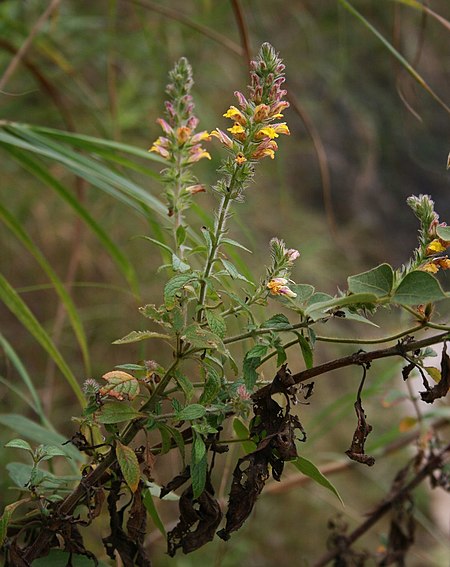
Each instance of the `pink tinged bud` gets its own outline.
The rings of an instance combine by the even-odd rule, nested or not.
[[[286,253],[286,257],[289,262],[293,262],[294,261],[300,256],[300,252],[298,250],[294,249],[288,249]]]
[[[269,106],[265,104],[260,104],[255,107],[254,116],[254,121],[257,122],[261,122],[265,120],[269,117],[270,106]]]
[[[190,141],[194,144],[198,143],[202,141],[209,141],[211,138],[210,134],[206,131],[201,131],[192,136]]]
[[[187,121],[186,125],[193,131],[197,127],[199,123],[199,119],[195,116],[191,116]]]
[[[249,400],[251,399],[251,395],[247,390],[245,386],[246,385],[241,385],[237,388],[236,392],[238,396],[241,400]]]
[[[221,143],[223,143],[226,147],[231,148],[232,148],[233,144],[232,140],[226,133],[221,130],[217,128],[217,129],[213,130],[210,135],[219,139]]]
[[[284,295],[288,297],[293,298],[297,297],[297,294],[290,289],[287,285],[288,281],[286,278],[278,277],[279,278],[274,278],[268,282],[267,287],[270,291],[271,294],[276,295]]]
[[[248,106],[248,102],[244,95],[240,92],[239,91],[235,91],[234,94],[235,96],[238,100],[238,102],[242,109],[245,110]]]
[[[171,126],[167,123],[167,121],[161,118],[158,118],[156,121],[161,127],[166,134],[169,134],[173,132],[173,130]]]
[[[174,107],[172,103],[166,100],[165,105],[166,110],[171,118],[173,118],[176,116],[176,112]]]
[[[288,102],[286,101],[279,101],[274,103],[271,107],[269,114],[270,117],[281,117],[284,110],[290,106]]]
[[[180,145],[184,144],[185,142],[189,140],[191,134],[191,130],[186,126],[182,126],[177,129],[177,140]]]

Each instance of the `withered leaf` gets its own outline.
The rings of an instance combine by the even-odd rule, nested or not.
[[[178,523],[173,530],[168,533],[167,538],[169,556],[173,557],[178,549],[181,548],[185,554],[192,552],[201,547],[213,539],[215,532],[221,521],[222,515],[219,504],[214,497],[214,492],[208,475],[206,480],[205,489],[198,498],[194,499],[192,486],[187,487],[180,498],[179,504],[180,514],[180,518]]]
[[[374,457],[365,454],[365,443],[368,436],[372,430],[372,426],[366,421],[366,415],[362,406],[361,397],[361,393],[365,379],[367,370],[365,366],[362,380],[357,393],[357,399],[354,406],[357,417],[357,426],[353,435],[351,446],[346,452],[347,456],[352,460],[368,466],[373,466],[375,462]]]
[[[444,397],[448,392],[450,388],[450,359],[447,353],[447,343],[444,343],[444,347],[442,352],[441,365],[441,380],[431,388],[429,387],[428,382],[424,381],[426,389],[424,392],[420,392],[421,399],[427,403],[433,403],[437,399]]]

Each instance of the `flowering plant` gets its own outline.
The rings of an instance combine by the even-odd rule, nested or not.
[[[27,450],[33,461],[32,475],[27,485],[32,497],[18,504],[35,506],[37,517],[24,521],[21,531],[40,529],[40,537],[21,546],[12,528],[8,542],[12,564],[26,565],[58,545],[57,534],[71,552],[92,556],[85,548],[78,530],[75,511],[81,504],[87,509],[86,524],[99,516],[106,492],[111,534],[102,540],[110,558],[119,555],[124,565],[150,566],[144,545],[148,511],[157,527],[165,532],[153,499],[164,499],[181,488],[179,521],[167,534],[168,555],[174,556],[179,549],[188,554],[218,536],[225,541],[245,523],[270,476],[279,481],[287,462],[337,495],[336,489],[301,452],[300,445],[307,437],[296,402],[310,398],[314,389],[311,379],[340,367],[358,365],[364,372],[355,403],[357,426],[347,454],[350,459],[371,466],[376,460],[365,452],[365,441],[371,430],[362,407],[361,395],[369,366],[376,358],[399,357],[408,362],[402,374],[406,380],[414,368],[423,376],[422,402],[431,403],[446,396],[450,385],[450,361],[444,348],[440,369],[424,366],[431,345],[446,342],[450,326],[435,320],[434,304],[448,296],[432,273],[450,268],[450,261],[444,253],[450,243],[450,228],[440,222],[431,198],[423,195],[407,200],[420,222],[419,245],[408,264],[396,270],[386,263],[348,278],[348,289],[333,296],[316,290],[309,283],[296,283],[291,273],[301,253],[274,236],[269,244],[270,259],[264,273],[253,279],[242,274],[230,257],[241,244],[228,236],[232,207],[242,201],[260,160],[266,157],[275,159],[280,135],[290,135],[282,114],[288,107],[284,85],[284,65],[272,46],[265,43],[251,65],[249,94],[235,93],[239,106],[230,106],[223,116],[234,123],[229,128],[195,132],[199,123],[190,92],[193,83],[191,65],[182,57],[171,72],[164,117],[157,120],[163,131],[149,150],[165,160],[162,176],[172,243],[149,239],[169,253],[170,261],[161,268],[168,272],[161,305],[147,304],[139,309],[152,328],[130,332],[115,344],[162,340],[170,349],[169,357],[123,364],[105,373],[100,382],[89,377],[84,386],[86,404],[71,442],[88,457],[81,481],[65,496],[39,481],[39,463],[64,454],[58,448],[42,447],[34,451],[23,439],[12,440],[8,446]],[[203,145],[216,138],[227,152],[219,168],[220,178],[212,189],[219,202],[212,226],[204,226],[198,236],[189,224],[188,213],[194,197],[207,189],[192,172],[198,160],[212,158]],[[399,333],[375,339],[319,336],[317,326],[330,320],[367,322],[378,309],[389,306],[405,310],[414,322]],[[243,453],[235,462],[225,519],[215,491],[217,463],[233,442],[242,443]],[[324,341],[357,345],[383,343],[394,345],[370,352],[358,351],[353,355],[318,365],[314,363],[316,345]],[[439,458],[449,449],[433,438],[432,458],[421,455],[423,470],[444,486],[446,477]],[[164,454],[178,451],[180,469],[160,488],[154,482],[155,467]],[[300,345],[305,368],[292,374],[287,364],[289,347]],[[264,381],[260,368],[275,357],[277,370],[272,380]],[[2,535],[4,540],[16,505],[3,516]],[[127,492],[130,506],[125,530],[121,497]],[[435,330],[436,334],[417,339],[418,332]],[[243,356],[237,360],[235,345],[244,345]],[[268,313],[268,306],[277,305],[277,314]],[[426,375],[438,380],[431,387]],[[335,558],[343,551],[336,545]],[[274,400],[277,393],[284,402]]]

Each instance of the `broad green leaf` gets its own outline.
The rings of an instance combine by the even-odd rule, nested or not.
[[[258,344],[253,347],[247,352],[245,357],[246,359],[259,358],[263,357],[267,353],[268,347],[268,345]]]
[[[249,253],[252,253],[251,250],[250,250],[235,240],[224,237],[223,239],[222,237],[220,243],[223,244],[228,244],[232,246],[237,247]]]
[[[54,458],[52,457],[61,456],[68,458],[69,458],[63,449],[57,446],[51,445],[43,445],[40,449],[43,456],[42,456],[41,460],[48,460]]]
[[[334,486],[320,471],[312,462],[307,459],[303,457],[299,456],[294,460],[289,462],[293,465],[303,474],[307,476],[313,480],[317,483],[331,491],[338,498],[342,505],[344,505],[343,501],[337,490]]]
[[[434,367],[426,366],[428,367],[424,367],[427,373],[436,383],[440,382],[441,378],[441,372],[438,368]]]
[[[125,398],[132,400],[139,394],[140,389],[138,380],[132,375],[121,370],[113,370],[103,375],[102,378],[108,383],[100,388],[100,395],[108,395],[122,401]]]
[[[176,304],[176,297],[178,292],[183,289],[183,287],[189,283],[194,281],[196,278],[195,274],[191,273],[187,273],[185,274],[179,274],[170,279],[165,286],[164,291],[164,301],[167,309],[170,310],[174,308]]]
[[[19,500],[10,504],[5,507],[2,515],[0,519],[0,549],[3,545],[7,534],[7,529],[10,522],[13,514],[16,509],[23,504],[30,502],[30,498],[25,498],[20,500]]]
[[[180,452],[181,457],[184,463],[185,459],[185,444],[183,436],[181,432],[176,428],[170,426],[163,422],[158,422],[157,426],[162,436],[163,448],[166,441],[163,431],[167,433],[167,437],[169,441],[168,446],[167,452],[172,448],[172,444],[169,438],[173,438]],[[162,452],[164,453],[164,449]]]
[[[33,449],[32,448],[28,442],[22,439],[14,439],[5,444],[5,448],[16,448],[25,450],[31,453],[33,453]]]
[[[192,463],[196,464],[201,461],[206,454],[206,446],[204,441],[201,435],[195,433],[194,436],[191,453]]]
[[[184,407],[181,411],[177,413],[176,418],[181,421],[186,419],[186,421],[191,420],[198,419],[202,417],[206,414],[206,409],[203,405],[199,404],[192,404]]]
[[[393,268],[388,264],[384,263],[368,271],[352,276],[348,277],[348,288],[350,292],[354,294],[363,293],[372,293],[379,297],[389,295],[392,289],[394,278]]]
[[[0,218],[22,243],[25,247],[35,259],[52,283],[66,311],[81,350],[87,374],[90,374],[90,363],[87,342],[82,323],[72,299],[70,295],[53,269],[45,257],[29,236],[22,226],[8,211],[0,202]]]
[[[73,567],[95,567],[96,564],[94,560],[82,555],[74,553],[70,553],[62,550],[55,549],[51,549],[47,555],[33,561],[32,567],[60,567],[70,565]],[[103,561],[98,560],[97,567],[109,567],[110,564]]]
[[[238,418],[233,419],[233,429],[237,437],[241,442],[242,446],[247,454],[254,452],[257,448],[256,443],[249,439],[249,431],[245,424]]]
[[[24,416],[15,414],[0,414],[0,424],[1,424],[11,429],[23,437],[42,444],[49,444],[61,446],[65,453],[78,462],[84,461],[84,457],[73,444],[67,443],[68,438],[54,431],[49,430],[41,425],[34,422]]]
[[[305,314],[309,315],[313,318],[324,314],[329,310],[336,307],[343,307],[349,305],[354,305],[373,304],[377,302],[377,295],[370,293],[357,293],[324,301],[311,304],[305,310]]]
[[[313,296],[315,288],[311,285],[307,284],[290,284],[289,286],[291,290],[297,294],[297,298],[294,298],[294,302],[298,304],[303,303],[308,300]]]
[[[217,335],[200,327],[198,324],[192,324],[185,329],[185,333],[182,337],[185,341],[191,344],[194,348],[205,349],[215,349],[224,350],[222,341]]]
[[[166,532],[162,521],[158,513],[157,509],[153,500],[153,496],[149,488],[143,491],[143,502],[146,509],[154,523],[157,528],[166,539]]]
[[[125,344],[132,343],[155,338],[170,340],[171,338],[169,335],[162,333],[150,331],[133,331],[128,334],[122,338],[115,341],[111,344]]]
[[[268,349],[268,345],[256,345],[248,351],[244,358],[243,365],[243,377],[244,383],[248,391],[252,391],[258,378],[258,374],[255,369],[260,365],[262,357],[267,353]]]
[[[436,229],[437,236],[443,240],[449,242],[450,240],[450,226],[438,226]]]
[[[392,298],[392,302],[402,305],[413,306],[441,300],[446,297],[437,279],[427,272],[416,270],[406,275],[402,280],[396,290]]]
[[[226,325],[225,321],[221,315],[216,313],[211,309],[206,309],[205,313],[209,328],[210,328],[213,333],[223,339],[226,333]]]
[[[101,408],[101,412],[98,416],[98,423],[109,424],[120,423],[125,421],[129,421],[144,416],[133,408],[123,403],[119,402],[110,402],[104,404]]]
[[[283,314],[276,314],[261,324],[260,328],[271,328],[275,330],[282,330],[287,328],[291,328],[292,326],[288,318]]]
[[[81,389],[75,377],[59,351],[50,337],[18,294],[10,285],[4,277],[0,274],[0,298],[10,310],[33,336],[51,357],[66,379],[82,406],[85,404],[85,399]]]
[[[125,481],[133,493],[137,490],[140,478],[140,470],[138,461],[135,453],[132,448],[117,441],[116,442],[116,454],[119,465]]]
[[[68,491],[73,485],[81,480],[81,476],[79,474],[75,475],[62,475],[57,476],[49,472],[34,468],[32,465],[18,462],[11,462],[6,465],[6,468],[13,483],[18,487],[23,488],[32,480],[35,485],[38,485],[45,489],[57,489]]]

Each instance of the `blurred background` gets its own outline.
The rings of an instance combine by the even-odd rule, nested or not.
[[[165,274],[156,272],[162,258],[158,249],[136,235],[159,237],[165,216],[156,205],[137,203],[124,189],[126,180],[158,200],[162,191],[157,178],[162,165],[138,155],[122,161],[119,143],[147,150],[161,132],[154,120],[161,115],[168,72],[179,57],[187,56],[194,70],[194,97],[201,130],[228,127],[222,115],[235,102],[234,90],[245,91],[248,80],[246,50],[254,57],[263,41],[271,42],[284,60],[291,107],[285,114],[292,136],[281,139],[275,160],[262,162],[245,200],[235,212],[232,236],[254,252],[241,260],[259,279],[267,260],[269,240],[276,235],[302,252],[292,276],[297,283],[309,283],[330,294],[346,287],[346,277],[386,261],[396,267],[407,261],[416,243],[417,220],[404,202],[410,194],[430,193],[443,220],[450,222],[449,174],[446,170],[450,126],[450,6],[447,0],[428,0],[425,12],[412,1],[353,0],[361,19],[336,0],[213,1],[209,0],[99,0],[95,2],[23,0],[3,0],[0,4],[0,133],[2,222],[0,226],[2,273],[50,336],[80,385],[88,377],[98,378],[117,364],[161,356],[160,344],[111,346],[112,341],[144,325],[136,306],[160,301]],[[152,525],[149,542],[154,565],[189,567],[205,560],[208,565],[237,566],[306,565],[326,549],[327,520],[341,512],[352,527],[386,492],[408,453],[398,452],[369,469],[360,466],[332,479],[346,502],[345,510],[331,493],[311,484],[263,493],[250,522],[226,544],[215,542],[190,556],[167,559],[162,539]],[[312,401],[298,410],[309,438],[301,451],[317,464],[339,461],[350,443],[354,422],[353,406],[357,369],[320,377]],[[22,362],[42,403],[42,411],[60,434],[70,437],[76,428],[67,418],[80,412],[77,400],[54,361],[11,310],[0,304],[0,333]],[[380,362],[369,376],[368,409],[374,451],[415,432],[405,427],[404,417],[415,416],[410,401],[401,402],[400,365]],[[53,159],[43,131],[11,141],[8,121],[55,129],[116,142],[116,146],[76,146],[69,140],[53,137],[54,151],[62,155],[69,145],[122,177],[119,189],[104,178],[104,187],[58,159]],[[408,566],[449,564],[449,518],[439,525],[430,492],[422,488],[418,496],[417,518],[422,526]],[[28,392],[10,355],[0,358],[0,412],[40,419],[27,402]],[[45,271],[13,229],[8,214],[22,228],[68,290],[84,328],[90,364],[83,357],[64,305]],[[210,142],[211,162],[198,164],[196,171],[201,181],[213,185],[223,152],[218,143]],[[212,219],[214,196],[199,193],[191,223],[197,227]],[[375,327],[328,325],[327,334],[379,336]],[[6,504],[14,499],[5,467],[12,453],[1,449],[1,498]],[[322,343],[316,354],[317,363],[353,351]],[[361,545],[373,550],[385,542],[387,525],[382,523]],[[406,323],[406,316],[378,314],[393,333]],[[1,444],[18,435],[8,418],[2,416]],[[176,520],[176,505],[166,504],[159,511],[169,525]],[[294,372],[304,366],[299,352],[293,352],[288,363]],[[393,51],[406,59],[423,82],[419,84]],[[80,207],[94,219],[98,230],[84,220]],[[388,46],[367,26],[371,24],[383,36]],[[109,248],[99,236],[99,230],[112,242]],[[29,155],[41,165],[39,171],[28,160]],[[24,142],[34,145],[34,153],[28,154]],[[448,274],[439,277],[448,290]],[[60,185],[70,196],[63,199]]]

